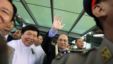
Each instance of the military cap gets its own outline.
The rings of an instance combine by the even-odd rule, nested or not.
[[[83,5],[85,12],[89,15],[93,17],[94,15],[92,13],[92,9],[93,9],[95,4],[99,3],[101,0],[83,0]]]

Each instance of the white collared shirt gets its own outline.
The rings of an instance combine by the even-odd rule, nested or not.
[[[34,45],[30,46],[32,47],[35,53],[36,57],[36,64],[43,64],[43,61],[46,54],[45,53],[41,46],[41,45],[36,46]]]
[[[33,55],[32,53],[30,45],[29,47],[24,45],[21,39],[19,40],[13,40],[9,42],[8,41],[8,45],[14,48],[15,50],[12,62],[12,64],[34,64],[34,63],[36,60],[34,53]]]
[[[8,39],[8,35],[9,34],[5,35],[5,39],[7,40]]]

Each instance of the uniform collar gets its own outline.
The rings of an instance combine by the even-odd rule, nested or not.
[[[65,54],[69,52],[65,49],[59,49],[59,51],[58,49],[59,53],[62,53]]]

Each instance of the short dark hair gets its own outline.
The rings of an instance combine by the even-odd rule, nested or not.
[[[39,32],[38,28],[36,26],[32,25],[28,25],[24,27],[23,27],[21,31],[21,34],[23,34],[27,31],[30,30],[38,32],[37,33],[37,37],[39,33]]]
[[[40,34],[39,33],[38,37],[41,36],[42,36],[42,38],[44,37]]]
[[[95,1],[95,4],[99,3],[103,0],[84,0],[83,2],[83,6],[85,11],[89,16],[93,17],[96,22],[96,24],[99,28],[103,30],[102,25],[102,24],[97,17],[94,16],[92,12],[92,1]]]
[[[17,13],[17,9],[15,5],[13,4],[12,0],[8,0],[11,4],[13,8],[13,15],[11,20],[15,21],[15,18]]]
[[[75,42],[76,44],[78,40],[82,38],[76,38]]]
[[[78,40],[81,39],[84,41],[86,40],[84,38],[83,40],[80,36],[80,38],[76,38],[75,42],[76,44]]]

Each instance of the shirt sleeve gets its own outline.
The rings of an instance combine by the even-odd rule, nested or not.
[[[54,37],[58,32],[59,31],[53,28],[52,27],[49,31],[48,37],[49,36],[50,37]]]

